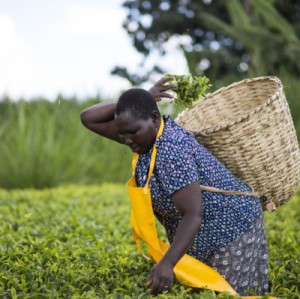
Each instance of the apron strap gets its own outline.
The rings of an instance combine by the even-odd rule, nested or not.
[[[157,151],[156,147],[154,144],[152,151],[150,163],[149,169],[147,182],[146,183],[144,187],[144,194],[146,189],[148,190],[150,179],[152,175],[154,168],[156,159],[156,155]]]
[[[132,161],[132,173],[133,177],[135,175],[135,171],[139,156],[137,153],[134,153]]]
[[[156,157],[157,150],[155,145],[154,143],[152,150],[151,158],[150,163],[149,169],[148,176],[146,183],[144,187],[144,194],[147,194],[148,192],[148,188],[151,177],[154,169]],[[139,158],[139,154],[138,153],[134,153],[132,161],[132,174],[135,175],[136,166]],[[164,127],[164,121],[162,117],[160,125],[156,138],[160,137],[162,134]]]
[[[148,178],[146,183],[144,187],[144,194],[147,194],[148,190],[149,183],[154,169],[156,159],[156,155],[157,151],[155,144],[153,146],[151,157],[149,170],[148,174]],[[164,121],[162,117],[161,119],[161,123],[157,134],[156,139],[161,136],[164,128]]]

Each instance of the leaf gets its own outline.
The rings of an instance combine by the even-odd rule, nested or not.
[[[16,291],[14,287],[11,287],[11,293],[12,299],[17,299],[18,298],[17,295]]]
[[[226,4],[230,18],[235,28],[243,28],[251,26],[247,15],[244,10],[242,4],[241,6],[240,1],[234,0],[230,0],[226,2]]]
[[[174,99],[174,103],[177,105],[183,105],[189,108],[192,108],[196,102],[201,100],[211,85],[208,78],[204,76],[182,75],[173,75],[167,74],[164,76],[170,76],[174,78],[173,82],[178,86],[174,89],[176,96]]]
[[[263,0],[252,0],[251,2],[260,15],[263,17],[270,27],[275,28],[290,42],[295,42],[299,41],[295,32],[293,28],[289,23],[281,14],[277,12],[273,5],[267,1]]]
[[[280,36],[257,26],[253,26],[242,28],[239,27],[237,28],[226,23],[222,21],[210,14],[206,13],[201,13],[201,17],[209,24],[214,28],[218,30],[224,34],[227,35],[237,41],[239,41],[249,48],[256,48],[261,45],[263,45],[266,40],[276,43],[282,42],[283,38]]]

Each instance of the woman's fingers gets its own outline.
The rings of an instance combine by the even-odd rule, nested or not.
[[[149,278],[146,284],[146,286],[148,286],[152,284],[153,283],[153,279],[151,278],[152,279]]]
[[[154,278],[151,291],[150,293],[156,295],[162,293],[162,292],[171,290],[172,284],[172,282],[164,280],[161,280]]]
[[[174,277],[173,269],[173,265],[166,261],[160,261],[158,264],[153,267],[150,273],[149,280],[147,284],[148,285],[152,284],[151,292],[149,293],[156,295],[165,291],[169,291],[171,288],[173,283]]]
[[[178,86],[175,84],[170,84],[166,85],[160,86],[160,90],[162,91],[166,91],[167,90],[176,88]]]
[[[173,96],[170,94],[162,92],[161,94],[160,92],[160,97],[162,98],[166,98],[173,99]]]
[[[169,81],[173,79],[172,77],[163,77],[155,83],[149,90],[149,91],[155,99],[156,101],[157,102],[161,100],[161,98],[166,98],[173,99],[173,95],[170,94],[165,92],[165,91],[169,90],[174,89],[177,87],[176,84],[170,83],[172,84],[165,84]]]
[[[157,81],[154,85],[155,86],[160,88],[160,91],[164,91],[174,88],[178,87],[177,86],[177,85],[173,83],[168,84],[164,84],[166,83],[174,79],[172,78],[174,77],[162,77],[161,79]]]
[[[151,291],[150,293],[155,295],[159,294],[159,292],[160,280],[156,277],[154,277],[153,280]]]
[[[170,77],[166,76],[161,78],[155,83],[155,86],[161,86],[165,84],[167,82],[174,79],[172,78],[174,77]]]
[[[152,268],[149,274],[148,280],[146,284],[146,286],[148,286],[152,284],[153,282],[153,273],[154,275],[153,270]]]
[[[173,285],[169,282],[171,281],[163,281],[163,279],[160,283],[158,290],[159,293],[161,293],[165,291],[169,291],[171,289],[171,285]]]

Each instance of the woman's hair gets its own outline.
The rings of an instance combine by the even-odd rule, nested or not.
[[[154,110],[160,114],[157,104],[154,98],[151,93],[143,89],[139,88],[133,88],[124,92],[120,97],[117,103],[115,110],[115,114],[118,115],[125,111],[130,111],[135,118],[143,119],[147,119],[150,117],[150,113]]]

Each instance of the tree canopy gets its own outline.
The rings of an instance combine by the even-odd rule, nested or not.
[[[298,57],[300,57],[300,3],[296,0],[287,1],[281,0],[220,0],[216,1],[210,0],[195,1],[187,0],[129,0],[123,2],[123,6],[127,11],[127,16],[123,24],[124,28],[132,39],[133,45],[137,51],[143,54],[145,58],[154,51],[159,51],[162,56],[167,52],[167,43],[174,38],[185,55],[189,66],[190,72],[196,74],[204,73],[212,79],[221,75],[228,75],[238,72],[249,72],[254,75],[261,74],[266,75],[275,73],[283,64],[292,73],[300,75],[300,63]],[[128,72],[122,72],[123,77],[129,76]],[[118,67],[113,71],[118,75]]]

